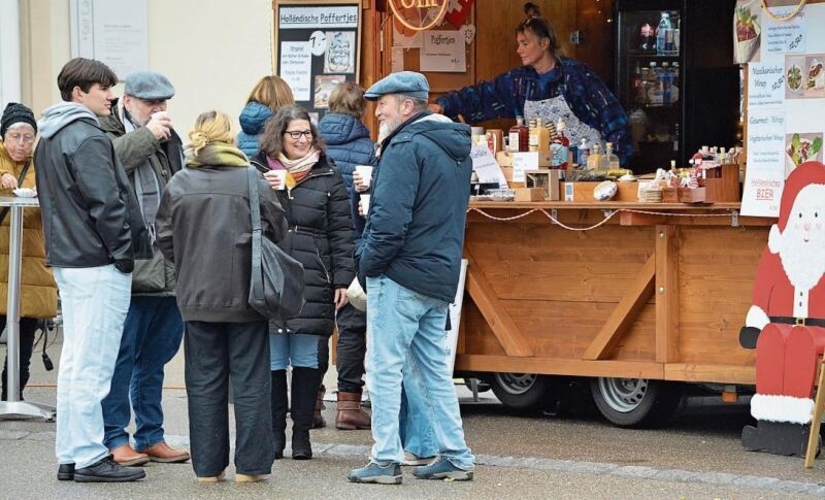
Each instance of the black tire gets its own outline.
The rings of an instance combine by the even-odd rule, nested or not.
[[[681,402],[683,390],[683,384],[665,382],[656,380],[600,377],[591,379],[590,384],[591,394],[596,405],[601,414],[615,426],[630,428],[643,428],[658,427],[668,420]]]
[[[533,374],[505,373],[495,373],[490,380],[493,392],[502,403],[509,409],[527,412],[538,410],[542,408],[551,392],[552,381],[549,377]]]

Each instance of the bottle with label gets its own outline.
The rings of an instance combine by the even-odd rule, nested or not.
[[[528,121],[528,128],[529,136],[528,145],[528,149],[530,152],[534,152],[538,151],[538,141],[536,125],[536,119],[534,118]]]
[[[659,84],[662,90],[662,106],[668,107],[671,106],[672,100],[672,75],[669,63],[663,61],[661,70],[659,73]]]
[[[580,143],[577,149],[577,164],[582,168],[586,168],[588,164],[588,160],[590,153],[590,146],[587,142],[586,138],[582,138]]]
[[[615,171],[621,169],[620,161],[618,156],[613,152],[613,144],[610,142],[606,142],[606,152],[604,156],[606,160],[607,164],[607,169],[611,171]]]
[[[560,118],[556,126],[556,134],[553,138],[550,146],[551,156],[551,168],[558,169],[567,169],[568,165],[568,159],[570,142],[565,133],[565,124],[562,118]]]
[[[531,120],[530,135],[530,151],[548,152],[550,148],[550,137],[548,129],[545,127],[541,118],[536,118],[535,121]]]
[[[656,54],[662,56],[671,53],[673,49],[673,30],[669,13],[665,11],[666,12],[661,12],[661,18],[657,28],[656,47]]]
[[[603,156],[600,152],[600,146],[598,143],[594,143],[592,147],[591,152],[587,159],[587,169],[593,171],[599,170],[602,164],[602,156]]]
[[[655,61],[651,61],[649,64],[648,83],[646,100],[647,106],[656,107],[662,106],[662,91],[660,77],[660,69]]]
[[[515,125],[509,129],[508,138],[509,136],[509,147],[511,152],[525,152],[529,151],[529,130],[528,126],[524,124],[524,120],[521,116],[517,116]]]

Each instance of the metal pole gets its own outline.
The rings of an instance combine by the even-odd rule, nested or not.
[[[23,217],[23,206],[12,206],[10,210],[11,221],[10,226],[9,268],[7,294],[8,294],[6,319],[8,348],[7,353],[8,359],[7,372],[8,382],[7,386],[9,403],[20,401],[20,379],[19,375],[20,359],[19,345],[20,335],[19,323],[20,317],[20,294]]]

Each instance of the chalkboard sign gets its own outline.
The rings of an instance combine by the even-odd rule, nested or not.
[[[305,0],[285,0],[277,2],[275,14],[275,42],[274,53],[276,73],[290,85],[297,103],[309,111],[314,120],[318,120],[327,111],[329,96],[337,84],[347,81],[358,82],[361,29],[361,0],[328,0],[321,2],[309,2]]]

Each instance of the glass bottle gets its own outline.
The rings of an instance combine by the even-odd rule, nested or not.
[[[524,124],[524,119],[520,116],[516,116],[516,124],[510,128],[508,132],[510,152],[525,152],[529,151],[529,130],[528,126]]]
[[[610,142],[606,142],[606,152],[604,156],[607,162],[607,169],[610,171],[617,171],[621,169],[620,161],[618,156],[613,152],[613,144]]]
[[[657,55],[661,56],[669,54],[672,50],[673,40],[672,26],[669,13],[665,11],[666,12],[661,12],[661,18],[657,28],[656,47],[656,51]]]
[[[582,138],[577,150],[577,164],[582,168],[586,168],[588,165],[588,161],[590,153],[590,146],[587,142],[586,138]]]
[[[554,136],[550,145],[551,157],[551,168],[558,169],[562,169],[566,170],[568,166],[568,159],[570,142],[564,133],[566,125],[564,121],[561,117],[556,124],[556,135]]]
[[[600,153],[600,147],[598,143],[594,143],[592,146],[591,152],[587,159],[587,169],[592,171],[596,171],[600,168],[602,161],[602,156]]]

